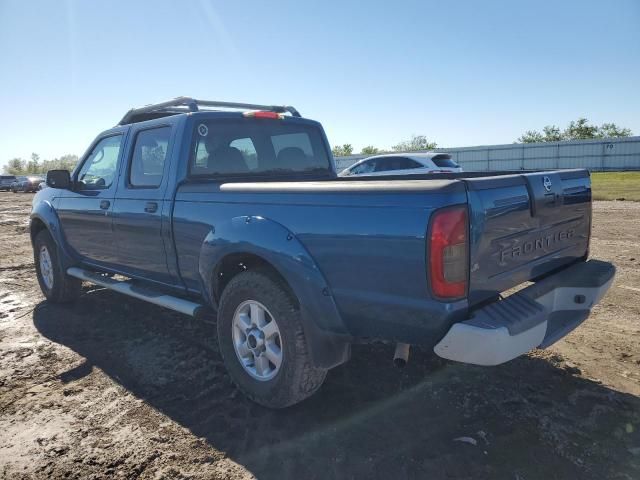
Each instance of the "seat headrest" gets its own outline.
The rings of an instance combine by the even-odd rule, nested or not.
[[[218,173],[240,173],[247,172],[248,168],[241,152],[237,148],[225,146],[217,149],[210,155],[207,164],[207,168],[212,171]]]
[[[301,148],[295,147],[286,147],[279,151],[277,158],[277,168],[292,169],[297,169],[304,168],[307,163],[307,158],[304,152]]]

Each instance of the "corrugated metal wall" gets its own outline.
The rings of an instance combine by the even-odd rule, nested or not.
[[[452,154],[454,160],[468,171],[518,170],[523,169],[580,168],[586,168],[596,171],[610,170],[614,171],[627,170],[640,170],[640,136],[623,138],[526,144],[510,144],[472,147],[440,148],[435,150]],[[367,155],[355,155],[347,157],[335,157],[338,171],[346,168]]]

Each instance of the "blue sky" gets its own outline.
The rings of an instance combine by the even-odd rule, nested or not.
[[[0,0],[0,165],[15,156],[27,157],[34,151],[46,159],[68,153],[81,154],[96,134],[116,123],[128,108],[183,95],[207,99],[293,104],[307,117],[322,121],[332,144],[352,143],[357,150],[368,144],[386,148],[414,134],[423,134],[443,147],[513,142],[523,131],[553,123],[562,125],[582,115],[597,123],[614,121],[640,135],[640,0],[439,1],[370,2],[326,1],[73,1]]]

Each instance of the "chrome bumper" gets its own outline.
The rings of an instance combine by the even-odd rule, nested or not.
[[[612,284],[616,270],[612,264],[596,260],[590,260],[570,267],[538,282],[504,299],[488,305],[474,312],[470,319],[453,325],[445,336],[434,348],[435,353],[441,357],[465,363],[490,366],[507,362],[535,348],[546,348],[570,332],[587,319],[593,306],[600,301]]]

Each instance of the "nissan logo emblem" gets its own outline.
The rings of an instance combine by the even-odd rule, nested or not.
[[[543,179],[543,185],[546,191],[551,191],[551,188],[552,184],[551,180],[548,176],[544,176]]]

